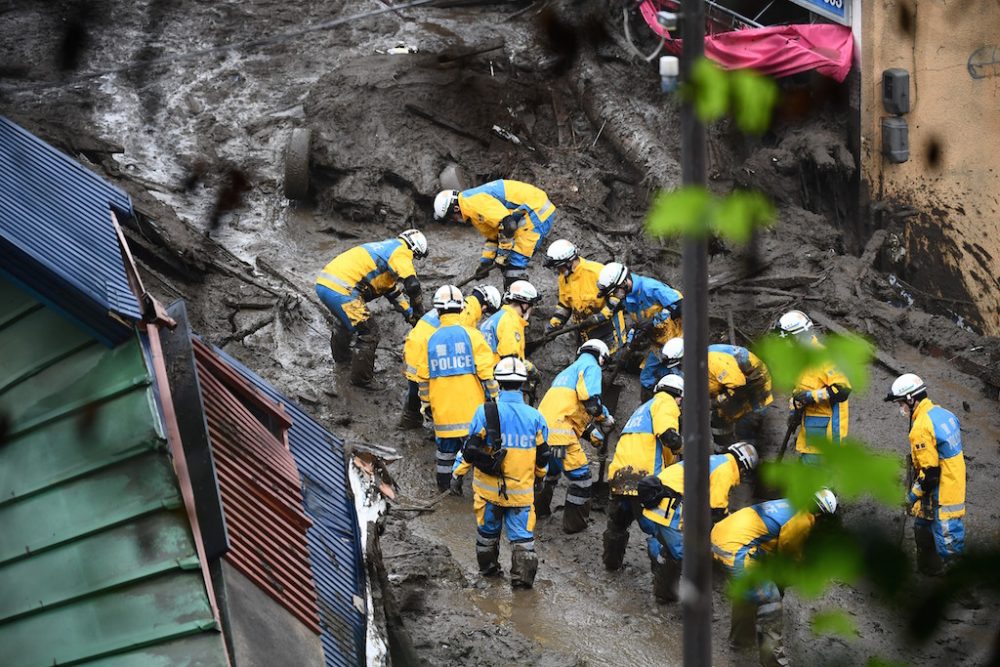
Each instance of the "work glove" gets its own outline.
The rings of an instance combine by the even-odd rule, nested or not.
[[[711,407],[714,411],[720,408],[730,399],[730,394],[726,391],[723,391],[711,399]]]
[[[601,428],[592,428],[589,435],[589,440],[592,446],[593,446],[597,449],[602,449],[605,444],[605,435]]]
[[[535,496],[541,493],[544,487],[544,477],[535,477],[533,488]]]
[[[495,259],[494,264],[498,267],[502,268],[506,266],[508,262],[508,255],[505,254],[503,255],[498,254]]]
[[[433,416],[431,407],[429,403],[422,403],[420,411],[424,418],[432,422],[433,422]]]
[[[582,322],[583,326],[582,328],[586,329],[598,326],[602,324],[608,320],[602,313],[596,313],[585,318]]]
[[[463,485],[464,478],[457,476],[452,476],[450,481],[449,488],[451,495],[458,496],[464,496]]]
[[[486,278],[490,272],[494,265],[494,261],[487,261],[485,262],[481,262],[477,268],[474,274],[474,279],[481,280]]]
[[[606,433],[610,432],[614,428],[616,421],[605,406],[603,406],[603,411],[598,423],[603,431]]]
[[[555,324],[550,321],[545,326],[543,333],[543,335],[547,336],[552,333],[562,328],[563,324]]]
[[[815,398],[812,392],[807,390],[801,390],[794,392],[791,398],[791,406],[793,409],[800,410],[805,407],[814,403],[815,403]]]
[[[410,327],[415,326],[420,319],[421,315],[414,311],[411,310],[403,314],[405,318]]]

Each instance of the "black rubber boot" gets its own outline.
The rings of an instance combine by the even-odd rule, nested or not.
[[[730,644],[736,649],[742,651],[752,650],[757,644],[756,639],[757,605],[751,602],[733,600],[731,608],[731,626],[729,638]]]
[[[330,343],[332,356],[335,362],[340,363],[344,363],[350,361],[352,356],[350,347],[353,335],[351,331],[338,322],[333,328]]]
[[[414,412],[404,408],[398,424],[400,428],[409,430],[410,429],[417,429],[423,427],[423,415],[418,411]]]
[[[438,489],[441,492],[449,491],[451,487],[451,481],[452,475],[449,473],[442,473],[438,472],[436,475],[436,481]]]
[[[932,531],[930,526],[924,526],[914,525],[914,540],[916,548],[916,554],[917,568],[920,573],[929,576],[940,576],[943,572],[943,564],[937,551]]]
[[[371,385],[374,379],[374,367],[378,340],[367,336],[359,336],[357,345],[351,365],[350,381],[353,386],[366,387]]]
[[[653,569],[653,593],[658,603],[664,604],[677,602],[679,598],[678,593],[678,584],[681,573],[682,564],[664,553],[662,562],[656,562]]]
[[[477,543],[476,548],[477,561],[481,575],[485,577],[497,577],[502,575],[502,571],[499,564],[499,544],[485,545]]]
[[[623,530],[609,519],[608,525],[603,534],[603,561],[607,570],[612,571],[618,570],[622,567],[627,545],[629,538],[629,534],[627,530]]]
[[[511,569],[511,585],[515,588],[532,588],[537,571],[538,565],[538,559],[536,554],[533,549],[527,549],[520,545],[516,544],[512,546]]]
[[[787,667],[789,662],[784,653],[783,640],[783,618],[781,602],[761,606],[757,613],[757,638],[760,664],[764,667]]]
[[[543,484],[540,492],[536,493],[534,502],[536,518],[542,518],[551,516],[551,504],[556,486],[558,482],[550,482],[546,480]]]
[[[567,501],[564,507],[563,520],[563,531],[567,534],[572,534],[584,531],[587,527],[591,504],[589,499],[583,504],[576,504]]]

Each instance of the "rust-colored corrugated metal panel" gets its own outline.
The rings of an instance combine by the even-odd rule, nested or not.
[[[315,584],[311,569],[306,534],[312,523],[305,513],[300,480],[295,462],[286,446],[286,431],[291,422],[279,406],[263,396],[198,340],[194,340],[195,355],[212,452],[215,459],[231,549],[225,557],[232,565],[316,633],[320,632]]]

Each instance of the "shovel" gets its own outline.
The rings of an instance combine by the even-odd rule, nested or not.
[[[561,328],[537,339],[533,340],[527,341],[525,345],[525,354],[529,355],[555,338],[568,333],[576,332],[582,328],[583,324],[577,324]]]

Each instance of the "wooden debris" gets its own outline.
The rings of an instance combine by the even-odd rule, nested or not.
[[[482,137],[474,134],[455,125],[447,121],[441,119],[422,109],[412,104],[408,103],[403,106],[410,113],[424,119],[438,126],[448,130],[462,137],[475,141],[484,147],[488,147],[490,142]]]

